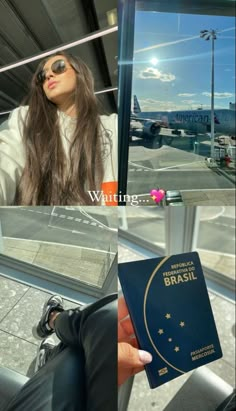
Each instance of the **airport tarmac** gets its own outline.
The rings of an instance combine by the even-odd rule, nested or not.
[[[130,195],[140,195],[147,194],[147,198],[151,190],[155,188],[161,188],[165,190],[177,190],[181,191],[184,205],[235,205],[235,167],[233,163],[226,167],[222,170],[218,167],[211,168],[206,162],[204,157],[195,153],[164,145],[159,149],[154,150],[146,148],[142,146],[131,146],[129,154],[129,164],[127,193]],[[144,205],[154,205],[150,199]]]

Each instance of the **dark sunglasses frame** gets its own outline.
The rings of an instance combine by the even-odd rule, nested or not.
[[[54,61],[51,66],[51,71],[55,74],[61,74],[67,71],[68,68],[71,68],[66,65],[68,63],[63,59],[59,59],[55,61]],[[44,68],[37,73],[37,79],[38,83],[42,85],[45,81],[47,77],[47,72]]]

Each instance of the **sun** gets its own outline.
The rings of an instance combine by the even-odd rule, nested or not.
[[[156,65],[160,62],[159,61],[158,59],[154,57],[154,59],[153,57],[150,61],[151,64],[155,66]]]

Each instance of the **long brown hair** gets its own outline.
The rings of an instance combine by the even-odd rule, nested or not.
[[[70,139],[69,159],[66,158],[60,133],[58,110],[56,105],[47,99],[42,87],[38,82],[37,75],[50,57],[41,61],[32,80],[28,101],[29,108],[23,124],[23,138],[26,154],[26,164],[16,193],[15,204],[28,205],[51,205],[84,204],[96,205],[89,196],[87,190],[100,190],[104,172],[103,167],[103,161],[102,126],[99,114],[98,102],[94,93],[94,85],[92,73],[83,61],[69,54],[62,52],[58,52],[54,56],[61,55],[65,57],[76,73],[75,105],[77,113],[74,135]]]

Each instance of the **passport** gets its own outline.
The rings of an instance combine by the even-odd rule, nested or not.
[[[150,352],[153,358],[152,362],[145,366],[150,388],[155,388],[185,373],[222,357],[222,353],[208,294],[200,260],[197,252],[192,252],[177,255],[119,264],[118,269],[118,274],[120,282],[140,349]]]

